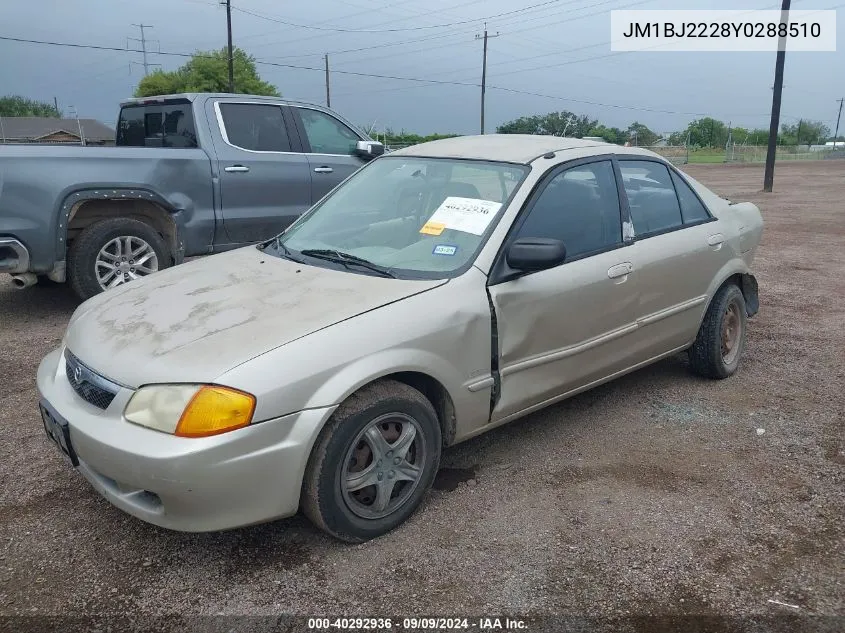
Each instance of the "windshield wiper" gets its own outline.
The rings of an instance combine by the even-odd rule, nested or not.
[[[343,265],[354,264],[391,278],[396,278],[396,275],[388,268],[352,254],[330,249],[306,249],[299,252],[304,255],[343,264]]]
[[[280,256],[290,260],[296,263],[302,264],[303,262],[292,255],[290,250],[281,242],[281,235],[279,235],[262,245],[265,250],[267,246],[273,245]]]

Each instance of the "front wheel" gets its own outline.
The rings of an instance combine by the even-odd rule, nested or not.
[[[168,267],[171,263],[167,246],[161,235],[148,224],[135,219],[118,217],[99,221],[85,228],[72,242],[68,256],[68,278],[76,294],[84,300],[106,290],[129,282]]]
[[[314,524],[337,538],[350,542],[359,542],[375,538],[397,527],[413,513],[432,484],[438,468],[441,449],[441,434],[437,416],[431,403],[416,389],[397,381],[384,380],[364,388],[341,405],[321,433],[309,459],[303,484],[302,510]]]
[[[747,325],[747,311],[744,297],[740,289],[735,284],[728,284],[717,292],[708,308],[695,341],[688,353],[691,368],[696,374],[713,379],[723,379],[733,374],[738,367],[745,344]]]

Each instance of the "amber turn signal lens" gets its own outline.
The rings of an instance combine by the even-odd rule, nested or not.
[[[251,422],[255,407],[255,397],[250,394],[230,388],[212,385],[201,387],[190,401],[182,414],[174,434],[183,437],[206,437],[230,431],[247,426]]]

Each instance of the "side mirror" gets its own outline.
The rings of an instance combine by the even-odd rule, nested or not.
[[[506,260],[511,268],[522,271],[538,271],[554,267],[564,262],[566,255],[565,245],[560,240],[544,238],[520,238],[511,244],[507,251]]]
[[[355,153],[363,158],[370,159],[377,157],[384,154],[385,149],[383,144],[375,141],[358,141],[356,147]]]

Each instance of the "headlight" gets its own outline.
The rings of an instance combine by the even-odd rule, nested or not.
[[[251,422],[255,406],[255,396],[227,387],[212,385],[181,384],[177,385],[153,385],[142,387],[132,396],[124,412],[124,417],[130,422],[156,430],[184,437],[204,437],[218,434],[244,427]]]

